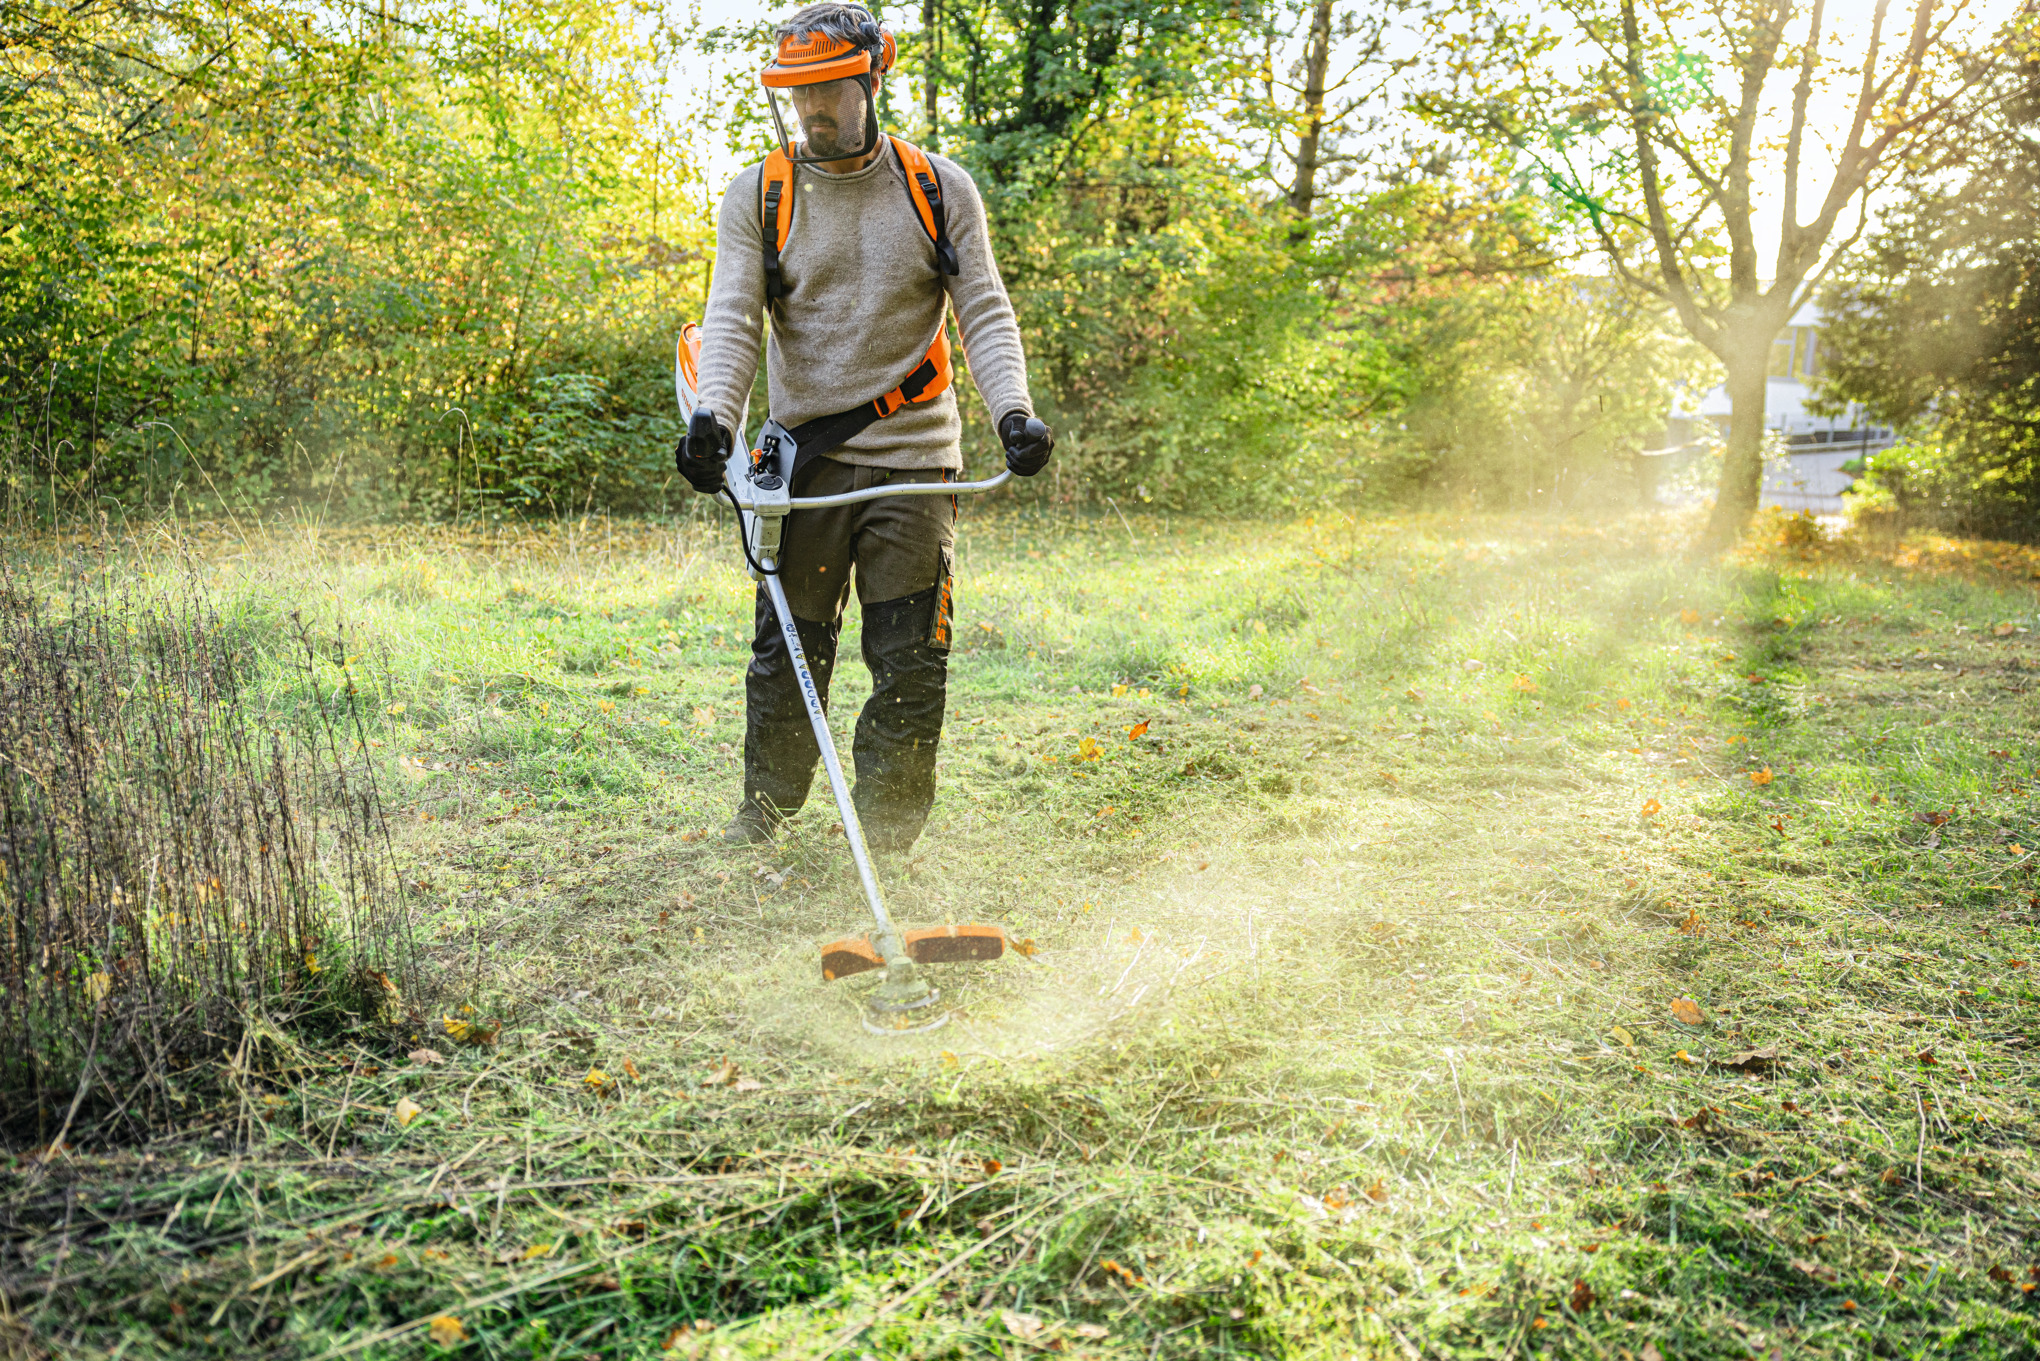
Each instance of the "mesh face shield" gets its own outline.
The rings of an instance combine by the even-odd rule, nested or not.
[[[875,100],[868,76],[856,75],[817,82],[766,87],[765,92],[782,149],[792,162],[807,164],[831,162],[868,156],[878,146],[879,128]]]
[[[794,163],[813,164],[860,158],[877,149],[880,131],[875,103],[876,78],[891,69],[896,53],[894,39],[866,14],[858,40],[854,42],[817,31],[794,32],[783,36],[761,78],[783,153]]]

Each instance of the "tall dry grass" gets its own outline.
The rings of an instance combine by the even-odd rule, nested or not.
[[[0,577],[0,906],[0,1136],[50,1146],[90,1122],[146,1127],[174,1114],[213,1059],[238,1044],[251,1025],[389,1021],[412,974],[410,942],[381,806],[367,765],[361,711],[368,702],[345,663],[346,638],[319,638],[300,616],[223,607],[191,573],[110,587],[103,563],[51,585],[17,570]]]

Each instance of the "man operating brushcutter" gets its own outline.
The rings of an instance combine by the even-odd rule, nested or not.
[[[698,401],[676,456],[680,472],[698,492],[717,494],[754,378],[766,314],[769,408],[798,446],[791,493],[817,497],[889,484],[950,481],[963,464],[945,313],[953,307],[976,387],[996,419],[1009,470],[1022,477],[1039,473],[1052,456],[1053,435],[1032,413],[1020,332],[991,252],[981,197],[960,166],[879,131],[875,98],[895,55],[894,39],[861,5],[809,4],[779,26],[774,58],[762,75],[780,146],[734,179],[719,208],[717,266],[702,328]],[[854,729],[855,809],[874,849],[903,852],[914,843],[932,808],[951,634],[955,498],[922,494],[791,513],[786,523],[778,570],[818,689],[825,702],[853,579],[863,613],[863,652],[874,686]],[[723,835],[734,844],[763,840],[806,801],[819,752],[785,643],[761,586],[747,684],[744,798]]]

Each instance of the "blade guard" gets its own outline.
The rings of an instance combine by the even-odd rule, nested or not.
[[[999,959],[1007,942],[1002,927],[987,925],[952,925],[907,931],[902,946],[917,964],[945,963]],[[884,967],[883,959],[867,938],[861,937],[835,941],[824,948],[822,962],[825,982]]]

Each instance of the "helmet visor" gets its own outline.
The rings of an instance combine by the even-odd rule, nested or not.
[[[878,131],[875,105],[869,82],[860,76],[807,84],[765,88],[783,150],[796,163],[830,162],[865,156],[876,148]]]

